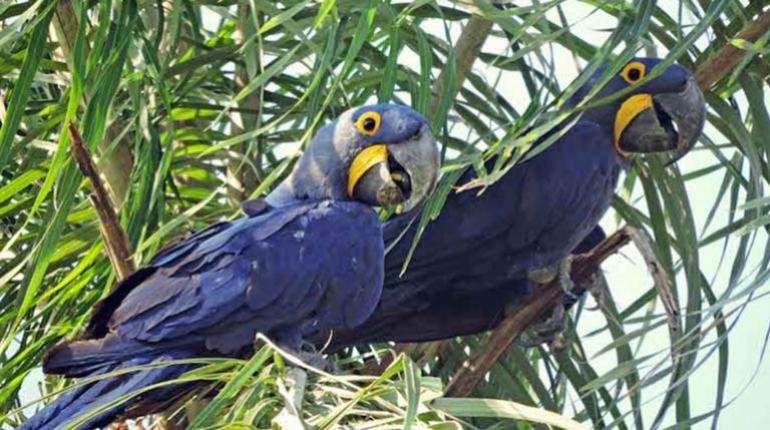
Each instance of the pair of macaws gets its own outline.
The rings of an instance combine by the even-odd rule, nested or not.
[[[158,365],[185,358],[245,355],[252,351],[255,334],[261,332],[297,352],[306,343],[324,344],[331,339],[333,349],[369,341],[420,341],[451,337],[490,329],[502,318],[506,305],[526,294],[529,274],[560,262],[588,236],[595,239],[597,223],[608,207],[620,174],[634,153],[673,151],[678,159],[694,145],[703,127],[705,109],[702,95],[688,70],[674,64],[647,79],[660,60],[640,57],[631,61],[592,98],[598,100],[630,87],[622,96],[575,114],[549,133],[564,133],[538,155],[513,167],[483,193],[451,193],[439,217],[427,226],[404,276],[399,275],[415,234],[414,211],[433,189],[438,175],[439,153],[426,119],[407,107],[386,104],[353,108],[319,130],[291,173],[267,199],[267,203],[237,221],[215,224],[158,253],[150,263],[123,281],[97,306],[82,337],[56,345],[43,360],[46,373],[77,377],[94,377],[141,365],[149,368],[95,380],[67,392],[23,424],[22,429],[55,429],[79,420],[79,428],[103,427],[119,416],[136,416],[164,408],[184,391],[173,385],[147,390],[153,384],[177,378],[195,364]],[[604,70],[600,69],[565,105],[570,109],[582,103]],[[406,213],[381,225],[372,206],[401,207]],[[124,395],[144,390],[141,395],[119,405],[113,404]],[[458,180],[460,185],[476,178],[471,168]],[[395,243],[392,251],[385,255],[385,245]]]

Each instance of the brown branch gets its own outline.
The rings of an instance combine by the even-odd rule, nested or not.
[[[260,167],[260,154],[249,151],[250,143],[246,141],[229,148],[226,172],[228,188],[227,193],[229,203],[234,207],[240,207],[241,202],[248,198],[257,187],[261,176]],[[231,120],[231,134],[236,136],[257,128],[259,124],[259,115],[247,112],[259,112],[262,95],[259,90],[250,92],[237,106],[244,110],[234,111],[230,114]],[[238,6],[238,17],[233,35],[236,44],[244,45],[252,34],[256,34],[257,30],[254,26],[251,15],[257,11],[251,11],[249,3],[243,3]],[[237,94],[244,88],[248,86],[250,79],[246,65],[237,63],[234,77],[235,93]],[[246,56],[242,59],[246,63]]]
[[[655,287],[661,300],[667,315],[668,327],[671,338],[676,339],[681,330],[680,319],[679,304],[667,272],[662,264],[658,261],[651,244],[651,240],[644,230],[633,230],[632,239],[646,264],[649,272],[653,279]]]
[[[469,395],[492,366],[524,330],[561,302],[564,292],[556,280],[539,289],[537,295],[528,303],[519,310],[507,316],[479,348],[464,364],[455,374],[446,391],[446,396],[457,397],[463,397]],[[577,283],[586,282],[598,270],[599,266],[605,259],[614,254],[631,240],[631,235],[628,229],[620,229],[603,241],[587,254],[576,256],[572,264],[571,278]]]
[[[59,47],[53,52],[56,59],[64,62],[69,65],[74,64],[74,57],[75,43],[78,27],[78,18],[76,13],[70,0],[59,0],[56,6],[51,24],[52,30],[50,34],[52,40],[58,43]]]
[[[69,122],[68,129],[71,142],[72,154],[84,176],[88,177],[92,183],[93,191],[89,199],[100,220],[100,228],[105,244],[105,249],[112,265],[119,279],[123,279],[135,271],[135,267],[132,256],[130,243],[127,236],[118,219],[116,210],[112,200],[88,149],[83,142],[82,138],[73,124]]]
[[[746,52],[728,43],[697,67],[695,74],[695,78],[701,88],[705,90],[728,74],[740,61],[746,54]],[[755,42],[757,39],[770,30],[770,11],[766,11],[759,15],[756,19],[745,26],[742,30],[735,38]]]
[[[127,125],[122,121],[113,121],[107,128],[104,139],[100,140],[99,147],[100,152],[99,165],[100,169],[106,179],[105,186],[118,207],[122,206],[130,186],[130,174],[133,164],[133,158],[128,141],[124,139],[116,145],[111,144],[120,134],[120,130]],[[51,23],[50,38],[58,43],[58,48],[54,50],[54,57],[66,62],[71,73],[74,68],[74,48],[77,37],[78,17],[71,0],[59,0],[56,6],[55,13]],[[86,98],[92,97],[92,88],[88,86],[85,90]],[[67,80],[71,79],[63,72],[59,72]],[[88,56],[88,43],[85,47],[86,56]]]
[[[482,46],[490,33],[494,23],[474,13],[465,26],[454,47],[455,57],[455,71],[452,83],[452,91],[449,98],[453,100],[457,93],[460,89],[465,79],[473,64],[478,57]],[[448,67],[444,67],[439,76],[433,89],[433,93],[429,113],[436,112],[441,94],[442,94],[447,83],[447,71]]]

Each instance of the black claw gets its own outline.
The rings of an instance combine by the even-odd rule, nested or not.
[[[571,291],[565,291],[564,296],[562,302],[565,310],[569,310],[573,306],[580,300],[585,291],[584,289],[575,288]]]
[[[566,327],[566,319],[568,315],[563,307],[558,307],[553,310],[551,314],[538,323],[535,324],[527,330],[524,337],[519,339],[517,342],[520,346],[527,348],[538,346],[545,343],[551,345],[555,344]]]

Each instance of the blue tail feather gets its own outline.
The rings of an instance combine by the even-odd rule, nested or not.
[[[53,402],[42,409],[21,426],[19,430],[46,430],[63,429],[68,424],[108,405],[124,396],[134,394],[154,384],[177,378],[195,365],[179,364],[129,372],[97,380],[77,387],[63,394]],[[88,376],[97,376],[134,367],[173,361],[184,358],[185,354],[166,353],[149,357],[136,357],[121,363],[113,363],[93,372]],[[78,429],[90,429],[107,426],[126,411],[138,397],[134,396],[118,405],[111,406],[91,417],[81,424]],[[150,401],[164,402],[180,391],[178,385],[175,384],[155,389],[141,394],[142,402]]]

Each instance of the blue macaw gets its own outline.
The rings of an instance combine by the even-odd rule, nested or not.
[[[56,345],[44,359],[44,372],[71,377],[93,377],[137,366],[152,366],[187,358],[236,355],[251,349],[257,332],[265,333],[281,345],[298,351],[305,339],[327,335],[334,330],[353,329],[369,317],[380,297],[384,273],[384,247],[378,214],[369,206],[401,206],[407,211],[422,202],[434,187],[439,165],[439,152],[428,124],[422,116],[405,106],[384,104],[351,109],[318,131],[288,178],[281,183],[259,214],[213,225],[158,253],[150,263],[120,283],[114,291],[98,304],[82,337]],[[127,394],[177,377],[196,366],[189,364],[161,366],[107,377],[69,390],[22,425],[21,429],[57,429],[80,418],[79,429],[106,425],[119,415],[145,414],[177,397],[182,390],[172,385],[147,391],[133,401],[117,406],[108,405]],[[106,407],[91,418],[82,417]]]
[[[537,287],[529,279],[547,280],[540,271],[557,266],[588,236],[589,245],[604,237],[596,225],[608,209],[621,172],[629,166],[631,154],[667,151],[675,151],[674,159],[683,156],[697,141],[704,125],[705,107],[703,96],[689,71],[675,63],[661,70],[659,75],[645,79],[662,60],[654,58],[634,58],[597,93],[593,100],[599,100],[631,87],[630,93],[572,116],[550,133],[564,132],[562,136],[534,157],[514,166],[481,194],[471,191],[450,194],[438,218],[427,225],[404,275],[400,274],[416,231],[416,222],[409,227],[412,216],[395,217],[384,226],[385,243],[397,242],[386,258],[386,275],[383,295],[375,313],[359,329],[335,333],[332,348],[370,341],[426,341],[480,332],[494,327],[502,318],[507,308]],[[607,67],[599,69],[565,104],[567,109],[579,106]],[[463,185],[477,179],[474,169],[468,169],[456,184]],[[497,160],[492,158],[486,165],[489,170]],[[576,120],[566,132],[564,126]]]

